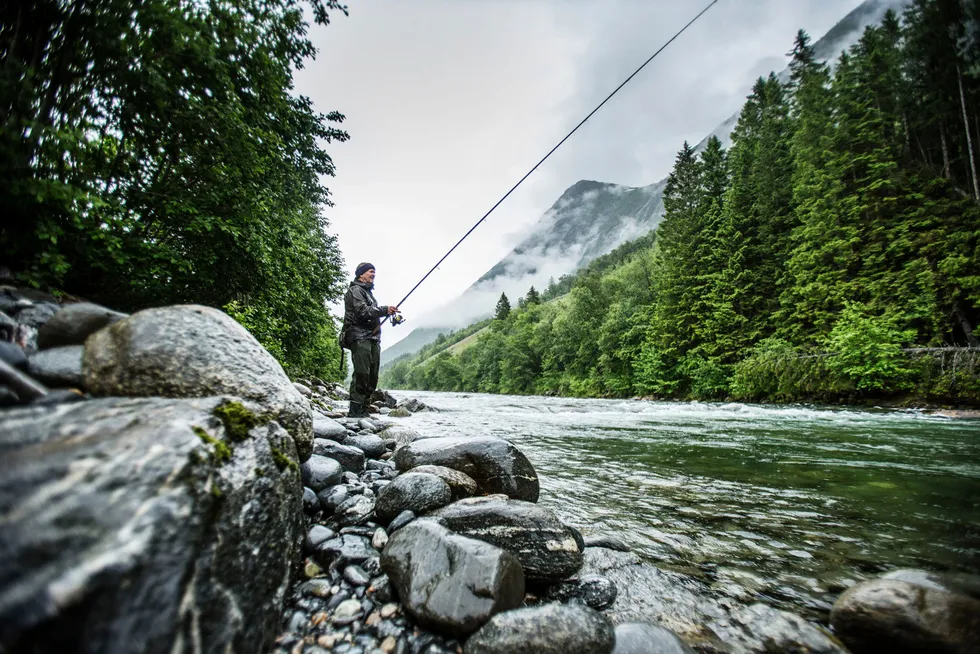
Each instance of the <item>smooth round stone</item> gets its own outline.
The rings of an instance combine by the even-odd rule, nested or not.
[[[42,350],[55,347],[70,345],[83,345],[88,337],[97,331],[126,317],[126,314],[120,313],[98,305],[83,302],[63,305],[48,321],[39,328],[37,337],[38,347]]]
[[[320,438],[315,438],[313,442],[313,454],[323,456],[337,461],[347,471],[358,473],[364,469],[365,459],[365,455],[360,449],[347,445],[343,445],[332,440]]]
[[[695,654],[695,651],[670,630],[657,626],[641,623],[626,623],[615,626],[615,648],[612,654]]]
[[[303,498],[304,512],[310,515],[316,514],[320,509],[320,503],[315,492],[308,487],[304,487],[303,492]]]
[[[377,500],[376,511],[379,522],[383,524],[389,523],[403,511],[410,510],[417,514],[422,514],[446,505],[451,501],[451,492],[449,486],[440,478],[431,474],[410,472],[399,476],[382,490]]]
[[[23,349],[14,343],[4,341],[0,341],[0,360],[15,368],[22,370],[26,370],[28,365],[28,360],[27,355]]]
[[[362,525],[374,517],[375,503],[374,499],[361,495],[355,495],[347,500],[336,508],[335,515],[340,521],[342,525]]]
[[[309,531],[304,541],[304,550],[311,553],[317,550],[320,545],[336,536],[334,531],[322,525],[314,525]]]
[[[309,459],[300,465],[303,484],[316,492],[339,483],[343,475],[343,469],[337,461],[318,455],[311,455]]]
[[[608,617],[582,605],[547,604],[539,606],[508,611],[495,615],[466,642],[464,654],[505,654],[524,652],[539,654],[612,654],[615,643],[614,627]]]
[[[334,611],[334,618],[337,619],[353,618],[362,612],[361,603],[355,599],[349,599],[340,603]]]
[[[368,584],[370,580],[369,575],[359,566],[355,565],[350,565],[345,568],[343,574],[344,579],[354,586],[364,586]]]
[[[388,541],[388,535],[383,528],[378,528],[375,532],[372,537],[372,546],[380,551],[384,548]]]
[[[389,536],[399,529],[410,523],[416,519],[416,515],[410,510],[405,510],[392,520],[388,527],[388,532]]]
[[[376,459],[386,452],[386,448],[384,442],[381,438],[373,434],[367,434],[350,436],[345,440],[345,444],[355,447],[362,451],[367,458]]]
[[[319,492],[317,496],[324,511],[332,512],[350,497],[350,493],[347,487],[342,485],[335,485]]]

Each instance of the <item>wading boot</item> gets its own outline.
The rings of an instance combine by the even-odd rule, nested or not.
[[[349,407],[348,418],[361,418],[368,417],[363,407],[362,403],[351,401]]]

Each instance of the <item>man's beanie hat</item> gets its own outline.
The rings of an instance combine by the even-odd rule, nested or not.
[[[367,271],[376,268],[373,264],[366,262],[362,262],[356,267],[355,274],[355,278],[358,278],[362,275]]]

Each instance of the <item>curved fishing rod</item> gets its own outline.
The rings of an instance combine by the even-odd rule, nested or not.
[[[459,240],[425,275],[406,295],[396,306],[400,307],[411,295],[468,236],[515,190],[566,141],[617,93],[668,46],[681,35],[715,5],[720,0],[713,0],[675,34],[618,86],[564,137],[490,208]],[[388,315],[382,319],[381,324],[388,320]]]

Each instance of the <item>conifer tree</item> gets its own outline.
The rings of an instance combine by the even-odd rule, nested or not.
[[[527,306],[536,305],[541,303],[540,296],[539,292],[532,285],[529,289],[524,299],[525,300],[524,304]]]
[[[505,320],[509,316],[511,309],[511,305],[506,295],[503,291],[495,307],[495,319],[500,320]]]

